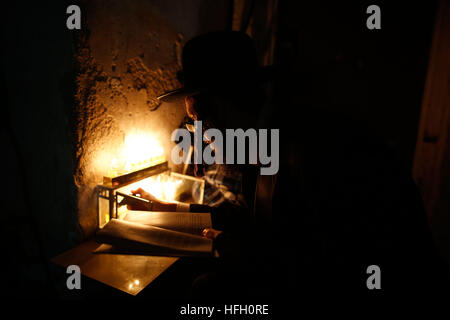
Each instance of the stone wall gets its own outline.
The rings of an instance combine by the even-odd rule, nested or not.
[[[76,58],[79,72],[77,78],[76,164],[75,181],[78,191],[79,205],[78,217],[84,237],[89,236],[95,229],[97,223],[95,189],[109,169],[112,161],[122,151],[126,135],[132,133],[143,133],[150,134],[160,141],[168,160],[173,143],[170,142],[170,134],[181,122],[185,114],[184,106],[179,104],[160,104],[156,97],[163,92],[177,88],[180,84],[176,78],[176,72],[181,69],[181,53],[183,44],[188,38],[203,32],[225,28],[226,6],[224,1],[218,1],[214,7],[205,1],[102,1],[87,1],[82,8],[82,30],[78,37]]]

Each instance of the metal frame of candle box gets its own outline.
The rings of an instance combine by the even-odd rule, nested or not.
[[[198,200],[191,203],[203,203],[204,188],[205,180],[173,172],[169,168],[167,160],[164,162],[139,170],[114,177],[103,177],[103,184],[97,185],[96,189],[97,197],[97,227],[102,228],[110,219],[119,218],[118,213],[118,197],[117,193],[119,189],[129,185],[143,180],[147,178],[161,174],[167,173],[171,176],[183,180],[183,184],[187,185],[187,182],[193,183],[197,182],[200,183],[200,192]]]

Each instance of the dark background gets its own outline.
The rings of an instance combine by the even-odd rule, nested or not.
[[[77,221],[77,187],[73,179],[76,157],[74,145],[76,120],[74,95],[76,84],[76,31],[68,31],[65,26],[67,2],[10,4],[2,17],[2,43],[1,88],[3,103],[1,134],[3,162],[1,231],[2,254],[6,257],[1,266],[3,278],[11,289],[1,294],[34,297],[41,295],[47,283],[48,259],[74,246],[80,240]],[[282,70],[289,70],[289,76],[283,83],[285,89],[293,93],[300,105],[309,106],[325,113],[331,111],[346,114],[362,125],[377,133],[395,153],[406,169],[410,171],[412,166],[436,7],[435,1],[380,1],[338,2],[288,1],[279,1],[278,23],[276,35],[275,64]],[[370,3],[381,6],[382,30],[367,30],[365,23],[367,16],[365,10]],[[276,110],[278,117],[296,117],[297,105],[285,105]],[[202,24],[208,26],[208,20],[218,17],[202,14]],[[210,32],[215,26],[202,29]],[[201,28],[190,32],[194,36]],[[198,8],[186,9],[197,12]]]
[[[393,148],[406,166],[412,167],[419,118],[435,12],[435,5],[434,1],[411,4],[401,1],[375,2],[381,7],[382,21],[381,30],[370,30],[365,27],[367,14],[363,13],[372,2],[366,1],[331,3],[295,1],[282,2],[280,4],[280,14],[277,38],[277,63],[287,69],[294,70],[299,76],[290,80],[292,92],[300,92],[299,101],[325,111],[334,110],[350,115],[357,121],[366,124],[384,138],[388,145]]]

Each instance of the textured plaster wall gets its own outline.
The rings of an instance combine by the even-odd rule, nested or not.
[[[102,182],[102,176],[106,174],[113,158],[123,148],[125,136],[131,132],[149,132],[162,142],[167,160],[173,145],[170,141],[170,133],[178,127],[185,114],[184,105],[170,104],[160,105],[155,96],[179,86],[175,73],[181,68],[181,51],[186,35],[191,36],[208,30],[221,29],[221,6],[216,6],[207,20],[216,24],[203,23],[200,17],[205,10],[206,1],[89,1],[81,8],[84,16],[82,31],[79,38],[76,58],[79,70],[76,97],[78,106],[77,115],[77,127],[75,183],[78,189],[78,213],[79,221],[84,237],[89,236],[95,230],[97,221],[96,210],[95,186]]]

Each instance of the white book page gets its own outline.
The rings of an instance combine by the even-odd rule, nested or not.
[[[163,254],[174,255],[178,254],[183,255],[208,254],[212,254],[212,240],[203,237],[141,224],[116,219],[112,219],[107,225],[97,233],[96,237],[99,242],[110,244],[119,248],[158,254]]]
[[[210,213],[173,212],[161,212],[139,211],[128,211],[123,218],[123,220],[166,229],[198,235],[202,235],[203,229],[212,227],[211,217]]]

